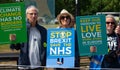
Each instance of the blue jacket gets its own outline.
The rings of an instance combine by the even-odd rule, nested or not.
[[[30,65],[29,56],[29,46],[28,42],[24,43],[12,44],[11,43],[10,48],[13,49],[20,50],[19,60],[18,61],[18,65]],[[41,61],[41,65],[44,66],[46,65],[46,46],[45,46],[47,38],[47,30],[43,27],[38,24],[36,24],[36,27],[39,31],[42,37],[41,38],[41,43],[40,56],[41,60],[39,61]],[[29,42],[29,35],[30,25],[31,24],[27,23],[27,39]]]

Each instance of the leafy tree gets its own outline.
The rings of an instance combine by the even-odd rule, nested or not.
[[[75,13],[75,0],[55,0],[55,15],[57,16],[59,14],[62,9],[66,9],[67,10],[74,15]]]
[[[118,0],[112,0],[110,1],[106,0],[102,0],[103,3],[105,7],[104,6],[103,11],[118,12],[120,11],[120,1]]]
[[[96,14],[96,12],[120,12],[120,1],[118,0],[78,0],[78,4],[76,6],[75,1],[77,0],[55,0],[55,16],[57,16],[60,12],[62,9],[66,9],[67,10],[75,16],[77,14],[79,16],[83,15],[87,15]],[[3,3],[7,3],[16,2],[16,0],[0,0],[1,5]],[[23,1],[25,0],[21,0],[19,1]]]
[[[0,0],[0,4],[7,3],[11,3],[15,1],[11,0]]]
[[[0,0],[0,4],[9,3],[21,2],[25,0],[17,0],[19,1],[15,0]]]

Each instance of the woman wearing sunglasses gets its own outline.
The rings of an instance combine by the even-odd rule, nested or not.
[[[59,24],[58,28],[70,28],[74,27],[74,21],[73,23],[74,20],[74,16],[73,18],[72,14],[70,14],[67,10],[63,9],[57,17]]]
[[[59,23],[59,26],[56,28],[74,28],[74,22],[75,24],[74,17],[71,15],[73,14],[71,14],[65,9],[63,9],[60,13],[59,15],[58,13],[57,19]],[[79,67],[79,62],[80,64],[79,57],[78,46],[76,33],[75,31],[75,67]],[[64,68],[57,68],[54,70],[73,70],[75,69],[71,69],[67,68],[68,69]],[[63,64],[64,62],[64,57],[63,59]],[[60,62],[60,64],[61,64],[61,63]]]

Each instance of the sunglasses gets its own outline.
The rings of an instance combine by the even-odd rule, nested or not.
[[[115,22],[106,22],[106,24],[111,24],[109,23],[114,24],[115,24]]]
[[[63,16],[59,17],[62,19],[67,18],[65,19],[70,19],[70,16]]]

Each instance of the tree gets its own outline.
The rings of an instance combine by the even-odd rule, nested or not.
[[[15,1],[11,0],[0,0],[0,4],[7,3],[11,3]]]
[[[66,9],[67,10],[74,15],[75,15],[75,0],[55,0],[55,16],[57,16],[60,12],[62,9]]]
[[[78,0],[78,4],[76,8],[75,1],[76,0],[55,0],[55,16],[57,16],[60,12],[62,9],[66,9],[67,10],[75,16],[76,14],[76,10],[77,8],[77,13],[79,16],[84,15],[92,15],[97,13],[95,12],[120,12],[120,1],[118,0]],[[16,2],[16,0],[0,0],[1,5],[3,3],[7,3]],[[19,1],[23,1],[25,0],[21,0]]]

